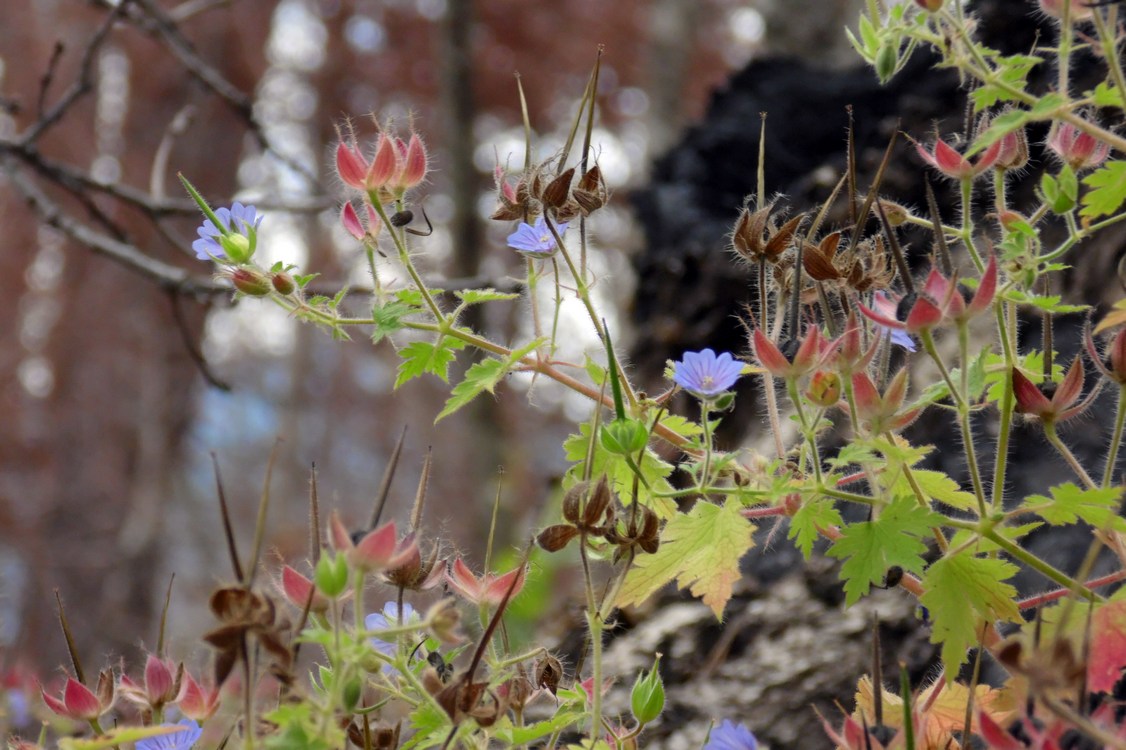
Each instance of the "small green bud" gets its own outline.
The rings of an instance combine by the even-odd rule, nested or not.
[[[335,598],[341,595],[347,587],[349,573],[346,559],[343,554],[334,556],[326,553],[322,555],[316,566],[314,573],[314,581],[318,589],[328,597]]]
[[[227,257],[232,263],[240,264],[249,261],[254,252],[254,247],[252,242],[247,236],[237,233],[229,233],[220,237],[219,241],[222,246]]]
[[[653,667],[649,672],[639,675],[631,692],[631,705],[632,713],[639,723],[646,724],[658,718],[663,709],[665,701],[665,693],[658,669],[660,654],[655,659]]]
[[[611,453],[619,455],[630,455],[638,453],[647,445],[649,433],[645,424],[639,420],[627,419],[618,419],[602,427],[600,438],[603,448]]]
[[[886,83],[895,75],[898,68],[899,62],[899,50],[897,44],[885,42],[880,48],[877,53],[874,65],[876,73],[882,85]]]
[[[342,697],[343,699],[343,708],[346,713],[351,713],[359,703],[362,694],[363,684],[362,680],[357,677],[350,680],[345,684]]]

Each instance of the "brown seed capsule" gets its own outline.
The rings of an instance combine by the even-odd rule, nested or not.
[[[536,538],[536,543],[547,552],[556,552],[562,549],[574,538],[579,535],[579,530],[573,526],[568,524],[557,524],[549,527],[543,530]]]
[[[587,527],[593,527],[598,525],[602,517],[613,498],[613,494],[608,483],[607,476],[603,474],[587,502],[583,520]]]
[[[547,689],[554,697],[563,675],[563,669],[560,661],[555,657],[549,654],[542,657],[535,662],[534,681],[536,687]]]
[[[570,168],[551,181],[544,190],[541,196],[541,200],[546,207],[553,208],[560,208],[566,203],[570,192],[570,186],[576,169]]]

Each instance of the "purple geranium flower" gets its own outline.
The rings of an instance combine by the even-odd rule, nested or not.
[[[709,739],[703,750],[757,750],[757,742],[751,731],[742,723],[737,725],[730,721],[725,719],[719,727],[711,732]]]
[[[176,724],[162,724],[163,727],[181,727],[178,731],[163,735],[139,740],[135,743],[135,750],[189,750],[200,737],[202,733],[200,725],[194,720],[185,718]]]
[[[878,326],[890,339],[892,343],[900,346],[909,352],[916,352],[917,348],[912,338],[906,331],[885,326]],[[897,317],[897,303],[884,292],[879,291],[874,294],[874,309],[882,315],[893,319]]]
[[[420,622],[420,618],[409,603],[403,603],[403,617],[400,619],[398,606],[396,602],[387,602],[384,606],[382,612],[369,614],[365,618],[365,628],[369,630],[386,630],[414,622]],[[369,642],[375,650],[389,657],[393,655],[397,644],[376,638],[371,638]],[[390,664],[385,664],[383,670],[387,672],[393,669]]]
[[[229,234],[241,234],[250,241],[250,252],[253,252],[254,236],[263,217],[257,215],[255,207],[235,202],[230,209],[223,207],[217,209],[215,213],[223,227],[218,229],[210,219],[206,219],[198,229],[199,238],[192,245],[199,260],[222,259],[226,258],[226,252],[221,241],[223,236]]]
[[[555,239],[542,216],[536,220],[535,225],[530,225],[522,221],[516,231],[508,236],[507,245],[519,251],[540,255],[550,255],[557,249]],[[556,224],[556,230],[561,237],[566,230],[568,222]]]
[[[743,363],[735,360],[730,353],[725,352],[717,356],[711,348],[698,352],[686,352],[683,356],[683,360],[674,363],[674,381],[684,389],[702,398],[712,398],[730,389],[742,373]]]

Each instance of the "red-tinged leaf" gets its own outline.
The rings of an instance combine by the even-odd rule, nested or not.
[[[949,280],[939,272],[937,268],[932,268],[928,274],[923,286],[922,293],[934,300],[942,300],[948,295],[950,283]]]
[[[871,379],[865,372],[853,373],[852,383],[858,414],[862,419],[869,419],[878,414],[882,407],[882,400],[879,393]]]
[[[366,189],[373,189],[385,186],[390,179],[399,171],[400,155],[391,137],[380,135],[375,156],[365,177],[365,183]]]
[[[1126,665],[1126,600],[1110,601],[1095,610],[1092,620],[1090,655],[1088,667],[1088,687],[1093,692],[1112,692]]]
[[[101,711],[98,699],[94,692],[73,678],[68,678],[64,691],[63,700],[65,707],[65,715],[75,718],[86,719],[92,719],[98,717]]]
[[[340,219],[342,225],[347,232],[357,240],[363,240],[365,236],[366,232],[353,206],[350,202],[345,202],[342,208]]]
[[[1059,412],[1065,410],[1075,402],[1081,394],[1085,375],[1085,369],[1083,365],[1081,356],[1076,356],[1064,379],[1057,389],[1051,401],[1053,410]]]
[[[904,325],[907,331],[911,333],[917,333],[923,330],[931,328],[941,323],[944,317],[942,309],[925,297],[920,296],[910,310]]]
[[[760,329],[756,328],[752,335],[756,356],[763,367],[773,375],[780,377],[785,377],[791,369],[791,364],[777,347]]]
[[[1017,412],[1038,415],[1042,415],[1051,411],[1052,405],[1036,385],[1021,373],[1019,369],[1015,368],[1012,371],[1012,380],[1015,398],[1017,402],[1016,407]]]
[[[885,409],[889,412],[893,412],[898,411],[904,400],[907,391],[908,371],[908,367],[903,367],[896,374],[888,386],[885,391],[884,398]]]
[[[980,734],[991,750],[1023,750],[1023,746],[1011,735],[995,722],[987,712],[979,711],[978,716]]]
[[[863,315],[881,326],[899,330],[903,330],[905,326],[903,322],[897,320],[893,317],[889,317],[880,313],[876,310],[869,308],[862,303],[857,303],[857,305]]]
[[[342,142],[337,145],[336,158],[337,172],[342,180],[349,186],[360,190],[364,189],[364,178],[368,167],[362,156],[351,147]]]
[[[380,569],[386,567],[394,555],[397,543],[397,528],[393,520],[366,534],[356,545],[351,554],[352,562],[361,568]]]
[[[335,551],[347,551],[354,547],[351,537],[335,509],[330,518],[330,540]]]
[[[640,604],[668,583],[676,581],[680,588],[690,588],[692,595],[700,597],[720,619],[725,606],[732,595],[733,585],[740,578],[739,561],[753,545],[752,535],[756,527],[741,515],[742,504],[730,500],[722,506],[699,502],[687,513],[678,515],[668,522],[662,534],[660,548],[655,554],[639,556],[635,561],[618,596],[617,606]]]
[[[794,358],[794,369],[804,372],[812,368],[818,363],[824,340],[816,326],[810,326]]]
[[[991,255],[985,271],[981,279],[977,290],[968,307],[969,316],[975,316],[983,312],[991,305],[996,293],[998,280],[996,257]]]
[[[937,140],[934,147],[934,152],[932,161],[938,169],[948,176],[959,178],[967,176],[972,172],[972,165],[959,152],[941,140]]]

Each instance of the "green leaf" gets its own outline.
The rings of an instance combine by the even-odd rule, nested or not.
[[[661,536],[661,546],[655,554],[637,556],[617,599],[618,607],[642,603],[668,583],[675,580],[679,588],[689,588],[693,595],[700,597],[721,620],[725,605],[732,596],[733,584],[740,579],[739,560],[753,545],[754,525],[741,514],[742,504],[730,500],[721,506],[699,501],[687,514],[678,514],[666,524]]]
[[[455,357],[456,350],[462,349],[465,344],[460,339],[442,338],[440,344],[425,342],[414,342],[402,348],[398,353],[402,359],[398,368],[398,375],[394,385],[396,389],[408,381],[425,373],[432,373],[448,383],[448,367]]]
[[[835,457],[827,459],[827,463],[834,468],[840,468],[867,463],[878,460],[878,456],[871,446],[864,441],[857,440],[851,441],[841,448]]]
[[[457,411],[470,402],[477,396],[486,390],[490,393],[494,393],[494,389],[507,373],[509,366],[505,360],[489,358],[473,364],[466,373],[464,379],[452,389],[451,394],[443,409],[436,418],[436,422]]]
[[[1080,212],[1083,217],[1094,218],[1115,213],[1121,209],[1126,201],[1126,161],[1115,160],[1108,162],[1100,168],[1083,179],[1082,183],[1090,189],[1084,193],[1081,203],[1083,207]]]
[[[1108,81],[1105,81],[1098,84],[1094,90],[1086,92],[1086,96],[1094,98],[1095,107],[1116,107],[1120,109],[1126,109],[1126,100],[1124,100],[1122,91]]]
[[[996,75],[999,80],[997,84],[985,84],[971,93],[975,106],[975,111],[981,111],[999,102],[1012,100],[1016,97],[1009,89],[1022,93],[1026,86],[1026,78],[1031,69],[1041,62],[1043,58],[1027,55],[1002,56],[992,53],[993,61],[996,67]]]
[[[517,727],[513,725],[510,719],[506,717],[498,724],[494,731],[495,738],[503,743],[507,747],[516,747],[532,743],[536,740],[561,731],[574,724],[581,722],[587,714],[583,711],[575,710],[559,710],[549,719],[532,724]]]
[[[1021,304],[1028,304],[1044,311],[1059,314],[1082,312],[1088,310],[1090,306],[1084,305],[1063,304],[1061,295],[1039,295],[1024,292],[1013,287],[1001,295],[1006,299]]]
[[[510,293],[500,292],[491,288],[479,289],[462,290],[454,292],[454,295],[463,302],[468,305],[476,304],[493,301],[502,301],[518,299],[520,295],[515,293]]]
[[[942,656],[948,679],[953,679],[966,659],[966,650],[979,642],[983,622],[1004,621],[1021,622],[1020,611],[1015,601],[1016,591],[1014,587],[1003,582],[1019,572],[1015,565],[1000,558],[977,557],[967,552],[937,560],[927,570],[922,581],[924,592],[919,601],[929,610],[932,622],[931,643],[942,644]]]
[[[813,545],[820,535],[820,531],[830,527],[843,525],[843,519],[832,500],[822,497],[817,497],[803,502],[790,521],[789,539],[796,539],[796,545],[802,552],[807,561],[811,554]]]
[[[1038,515],[1050,524],[1055,526],[1074,524],[1080,519],[1097,528],[1104,528],[1108,523],[1112,523],[1117,530],[1126,531],[1126,520],[1117,515],[1123,493],[1119,487],[1085,490],[1071,482],[1050,488],[1051,498],[1041,495],[1033,495],[1026,498],[1022,508]]]
[[[660,458],[650,449],[646,449],[639,465],[640,473],[645,481],[638,486],[638,497],[640,502],[654,511],[662,518],[671,518],[676,512],[676,504],[671,498],[658,496],[674,490],[667,480],[674,467]],[[605,473],[610,481],[612,487],[627,504],[632,496],[634,472],[623,456],[611,454],[596,439],[589,475],[596,478]],[[574,464],[565,474],[563,484],[566,489],[581,481],[586,470],[585,463],[591,432],[591,423],[580,424],[580,433],[570,435],[564,442],[565,458]]]
[[[420,312],[421,308],[409,303],[398,300],[390,300],[383,304],[374,306],[372,312],[374,328],[371,336],[373,343],[377,343],[390,334],[404,327],[402,320],[406,316]]]
[[[680,435],[686,438],[692,438],[703,434],[703,426],[696,422],[678,415],[667,414],[661,418],[660,424],[667,429]]]
[[[502,358],[488,358],[473,364],[466,373],[464,379],[452,389],[451,394],[444,407],[434,421],[437,422],[462,408],[483,392],[494,393],[495,386],[503,379],[520,360],[547,340],[541,337],[514,351],[509,356]]]
[[[930,470],[912,469],[912,475],[916,483],[927,496],[926,500],[936,500],[957,509],[965,511],[978,511],[978,506],[976,496],[970,492],[964,491],[956,481],[943,472]],[[902,472],[893,490],[898,494],[911,494],[913,490],[905,474]]]
[[[842,536],[828,550],[829,556],[845,560],[840,572],[841,578],[845,581],[846,605],[852,605],[869,592],[871,584],[883,582],[889,567],[898,566],[907,572],[920,573],[926,565],[922,555],[927,549],[922,537],[930,534],[933,527],[942,524],[942,517],[919,505],[913,497],[901,496],[885,508],[876,520],[851,524],[842,528]]]

